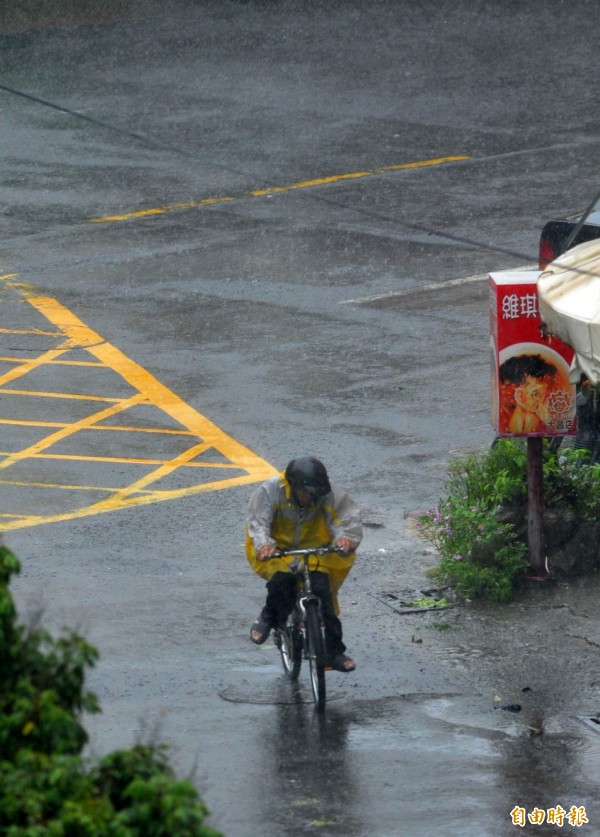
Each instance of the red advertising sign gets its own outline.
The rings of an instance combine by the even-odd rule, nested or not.
[[[491,353],[492,424],[498,435],[513,437],[568,435],[575,433],[575,386],[569,381],[569,369],[574,353],[573,349],[556,338],[543,336],[538,304],[537,287],[538,271],[513,270],[494,273],[489,276]]]

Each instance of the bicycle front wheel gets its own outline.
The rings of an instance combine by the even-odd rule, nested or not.
[[[317,602],[308,602],[306,609],[306,654],[309,664],[312,691],[316,709],[320,711],[324,710],[326,699],[325,668],[325,657],[324,640]]]
[[[298,679],[302,661],[302,637],[298,625],[295,613],[291,613],[284,627],[278,630],[278,644],[285,673],[293,680]]]

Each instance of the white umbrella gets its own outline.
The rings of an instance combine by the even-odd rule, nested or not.
[[[576,383],[583,372],[594,385],[600,382],[600,240],[595,240],[577,246],[554,260],[539,277],[537,284],[541,319],[551,334],[558,337],[573,348],[576,354],[571,368],[571,380]]]

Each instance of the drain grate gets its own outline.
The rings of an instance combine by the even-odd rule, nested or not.
[[[385,591],[374,595],[377,600],[401,614],[423,613],[441,610],[456,606],[455,602],[448,601],[445,597],[443,589],[430,589],[428,590],[417,590]]]

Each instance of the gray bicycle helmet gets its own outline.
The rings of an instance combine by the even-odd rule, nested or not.
[[[301,455],[290,461],[285,471],[285,476],[287,480],[292,486],[300,486],[318,498],[326,495],[331,491],[331,487],[326,469],[322,462],[314,457],[307,455]]]

